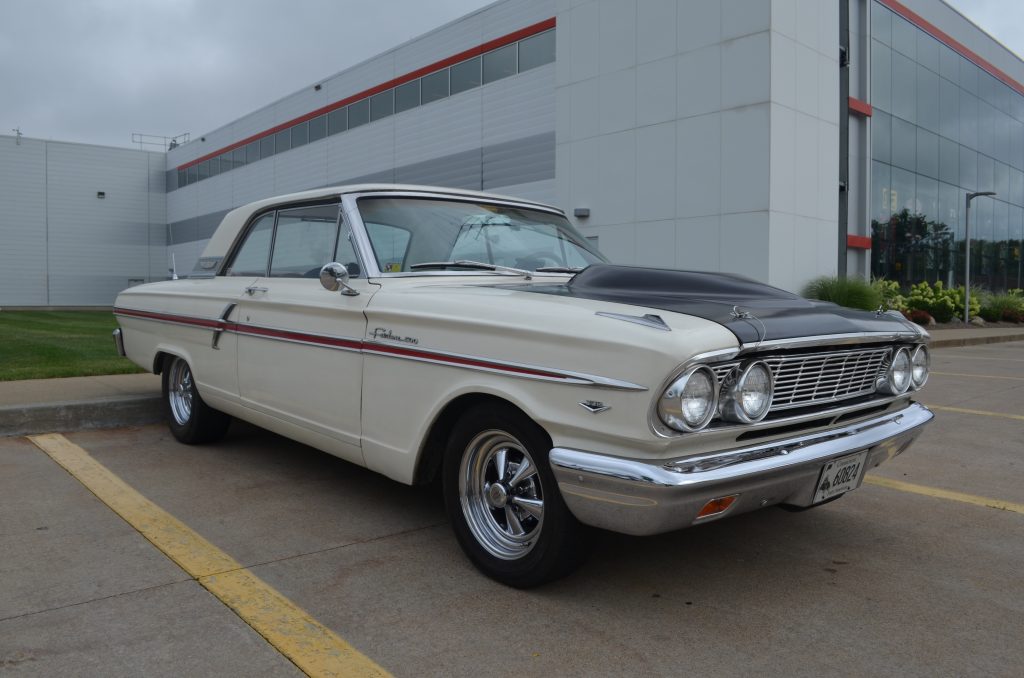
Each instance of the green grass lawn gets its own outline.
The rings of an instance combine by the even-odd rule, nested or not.
[[[110,311],[0,311],[0,381],[62,377],[131,373],[143,371],[125,358],[118,356],[110,334],[118,326]]]

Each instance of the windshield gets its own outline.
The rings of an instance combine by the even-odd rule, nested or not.
[[[358,206],[381,272],[404,272],[419,264],[466,260],[533,271],[547,267],[579,269],[606,260],[564,217],[541,211],[479,203],[417,198],[368,197],[359,199]]]

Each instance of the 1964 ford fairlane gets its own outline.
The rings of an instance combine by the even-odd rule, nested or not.
[[[360,185],[305,192],[253,203],[228,213],[189,278],[131,287],[117,298],[115,342],[124,355],[161,376],[170,431],[183,443],[211,442],[223,435],[234,416],[410,484],[442,479],[445,502],[459,543],[478,568],[497,580],[519,587],[536,585],[569,572],[583,557],[587,525],[643,536],[703,523],[765,506],[812,507],[858,488],[866,471],[907,449],[933,415],[910,397],[928,378],[927,334],[898,316],[855,311],[808,300],[738,276],[611,265],[554,207],[481,193],[412,186]]]

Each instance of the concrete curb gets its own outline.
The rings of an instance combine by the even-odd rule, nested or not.
[[[929,345],[930,348],[946,348],[1009,342],[1024,341],[1024,332],[1018,334],[989,336],[936,339],[933,338]]]
[[[163,420],[162,400],[159,395],[105,397],[86,401],[71,401],[26,405],[16,405],[0,407],[0,436],[12,436],[64,431],[125,427],[155,423]]]

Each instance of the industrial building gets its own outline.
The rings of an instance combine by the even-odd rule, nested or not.
[[[166,277],[172,254],[180,275],[189,272],[225,212],[258,198],[329,185],[366,181],[434,184],[499,192],[557,204],[615,261],[629,264],[737,272],[793,291],[817,275],[884,276],[907,284],[925,279],[959,283],[963,270],[965,193],[991,190],[999,194],[971,204],[972,279],[995,289],[1020,287],[1024,218],[1024,62],[942,0],[502,0],[327,78],[307,81],[293,94],[163,153],[0,136],[0,306],[108,305],[124,286]]]

